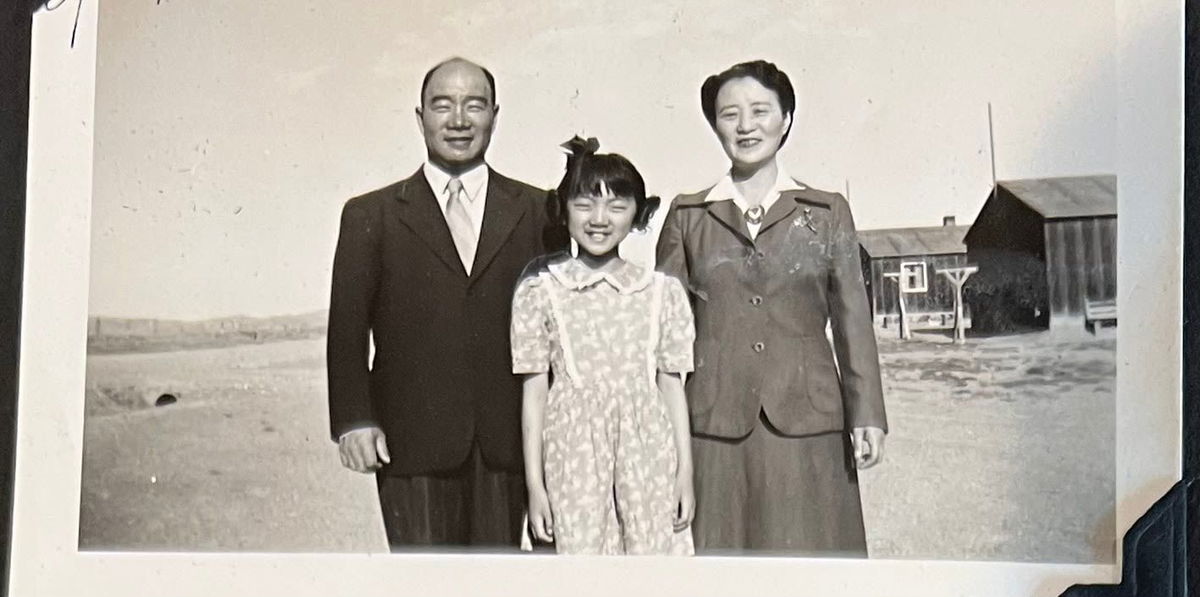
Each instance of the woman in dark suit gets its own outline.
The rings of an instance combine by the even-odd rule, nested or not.
[[[658,268],[681,279],[690,292],[697,322],[696,369],[687,384],[692,427],[697,509],[693,529],[698,551],[762,550],[823,556],[866,556],[866,546],[856,469],[872,466],[880,460],[886,427],[876,343],[868,308],[854,224],[847,202],[838,194],[812,189],[788,176],[775,158],[791,129],[796,99],[789,78],[771,63],[756,61],[736,65],[705,80],[701,90],[702,108],[731,163],[730,171],[712,188],[674,199],[657,246]],[[832,328],[833,351],[826,334],[827,324]]]

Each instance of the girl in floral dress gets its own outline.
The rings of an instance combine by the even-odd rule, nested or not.
[[[577,258],[565,253],[543,257],[530,265],[514,293],[511,335],[514,374],[524,374],[523,425],[526,480],[529,492],[529,526],[540,541],[553,542],[559,554],[693,554],[690,523],[694,508],[688,416],[681,375],[692,370],[693,320],[686,293],[679,280],[625,261],[618,254],[618,246],[632,229],[644,230],[660,200],[646,196],[642,177],[628,160],[616,154],[596,154],[598,142],[576,138],[568,142],[567,170],[554,199],[579,250]]]

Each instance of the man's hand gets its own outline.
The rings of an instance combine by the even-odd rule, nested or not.
[[[855,427],[852,433],[852,442],[854,450],[855,462],[858,469],[868,469],[881,462],[883,457],[884,439],[886,435],[883,429],[876,427]]]
[[[390,463],[390,457],[383,431],[377,427],[368,427],[350,431],[342,435],[339,440],[339,454],[343,466],[359,473],[371,473],[379,469],[383,464]]]

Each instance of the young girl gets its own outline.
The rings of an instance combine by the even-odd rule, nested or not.
[[[554,199],[578,248],[578,257],[563,253],[541,258],[530,265],[514,293],[511,338],[514,373],[524,374],[522,419],[529,522],[537,539],[554,543],[559,554],[693,554],[691,523],[694,507],[688,414],[680,374],[692,371],[693,320],[686,292],[678,280],[620,259],[617,247],[632,229],[644,230],[660,200],[646,196],[642,177],[628,160],[616,154],[596,154],[597,141],[575,138],[568,142],[567,170]]]

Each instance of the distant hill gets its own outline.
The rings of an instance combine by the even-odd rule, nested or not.
[[[238,316],[194,321],[128,318],[88,317],[87,345],[89,353],[150,352],[216,347],[320,337],[325,334],[327,322],[327,310],[321,310],[303,314],[266,317],[254,317]]]

